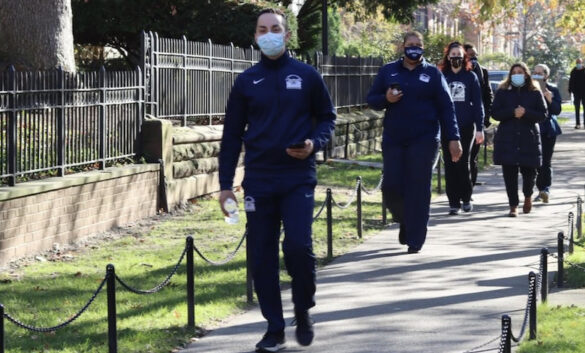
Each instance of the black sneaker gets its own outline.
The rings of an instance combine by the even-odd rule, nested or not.
[[[312,343],[314,336],[313,321],[307,310],[299,312],[295,312],[296,330],[296,338],[298,343],[303,346],[308,346]]]
[[[413,247],[409,246],[407,252],[409,254],[414,254],[419,253],[420,249],[421,248]]]
[[[261,341],[256,344],[256,352],[277,352],[282,349],[286,348],[285,342],[285,337],[284,332],[277,333],[273,333],[267,332],[263,337]]]

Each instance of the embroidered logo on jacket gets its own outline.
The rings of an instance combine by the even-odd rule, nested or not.
[[[302,89],[302,81],[301,77],[295,74],[290,74],[285,78],[286,84],[286,88],[289,89],[295,89],[299,90]]]

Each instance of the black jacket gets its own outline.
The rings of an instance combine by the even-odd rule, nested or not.
[[[489,127],[491,123],[489,121],[491,114],[491,109],[493,98],[493,93],[489,81],[489,77],[488,70],[484,68],[478,64],[474,64],[473,68],[473,72],[477,75],[481,88],[481,92],[484,111],[484,126]]]
[[[512,89],[505,89],[501,88],[497,90],[492,106],[492,116],[495,120],[500,121],[494,140],[494,164],[501,165],[514,165],[538,168],[542,163],[541,143],[538,123],[547,119],[547,110],[543,94],[538,90],[529,91],[525,87],[521,88],[510,87]],[[525,108],[525,115],[520,119],[514,118],[514,109],[520,105]]]
[[[568,91],[576,96],[580,97],[585,95],[585,68],[580,70],[573,68],[570,73],[569,86]]]

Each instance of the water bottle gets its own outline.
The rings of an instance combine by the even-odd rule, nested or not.
[[[236,201],[231,198],[227,198],[229,199],[226,199],[223,205],[225,210],[228,214],[228,216],[225,216],[225,222],[229,224],[237,224],[239,220],[238,207]]]

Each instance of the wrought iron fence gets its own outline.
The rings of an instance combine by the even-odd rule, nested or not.
[[[33,72],[16,72],[12,67],[0,75],[0,177],[11,186],[15,185],[17,177],[41,172],[63,176],[68,168],[93,164],[103,169],[107,161],[134,156],[143,117],[143,93],[142,74],[140,70],[120,72],[106,72],[103,68],[96,72],[71,73],[60,70]]]
[[[145,99],[148,113],[158,118],[177,120],[184,126],[189,124],[206,125],[222,124],[225,107],[230,90],[237,76],[260,60],[261,53],[252,47],[244,48],[215,44],[211,42],[197,42],[189,41],[184,37],[180,39],[159,38],[155,32],[143,33],[142,47],[144,62]],[[383,63],[381,58],[365,58],[326,56],[316,54],[313,62],[316,69],[321,73],[330,92],[335,106],[339,108],[360,107],[366,104],[365,97],[380,67]]]
[[[71,73],[60,70],[32,72],[16,72],[13,67],[0,75],[0,184],[15,185],[18,177],[53,175],[64,176],[71,168],[91,166],[103,169],[108,161],[135,156],[138,150],[138,139],[144,114],[147,113],[159,118],[177,120],[183,124],[210,125],[222,123],[228,95],[237,76],[258,61],[262,55],[254,48],[241,48],[204,42],[189,41],[184,37],[180,39],[159,38],[155,32],[143,33],[142,50],[144,59],[142,70],[109,72],[104,69],[94,72]],[[316,68],[323,76],[337,108],[360,107],[365,105],[365,96],[382,62],[380,58],[361,58],[324,56],[317,54],[313,61]]]

